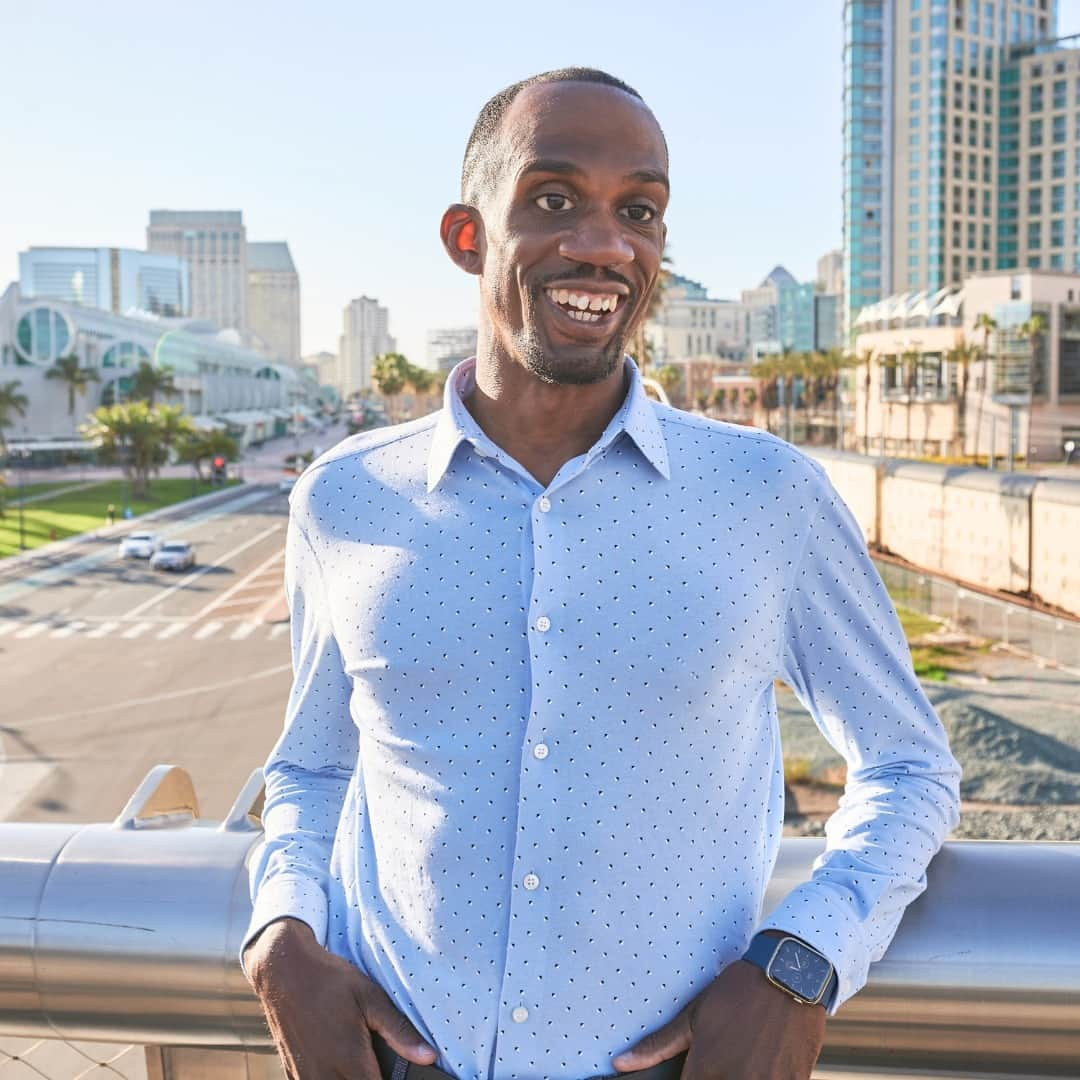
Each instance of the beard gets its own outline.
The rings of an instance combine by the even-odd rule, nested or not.
[[[629,329],[625,322],[614,331],[606,344],[599,347],[545,345],[538,330],[538,320],[528,320],[515,341],[516,351],[525,368],[543,382],[553,385],[590,385],[604,381],[620,368],[624,358]],[[542,302],[542,286],[534,286],[529,292],[531,307],[534,313]]]

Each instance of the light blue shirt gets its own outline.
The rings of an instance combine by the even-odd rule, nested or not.
[[[904,907],[924,889],[926,865],[957,820],[959,769],[913,671],[905,638],[857,526],[818,465],[775,436],[666,408],[648,399],[630,360],[626,400],[592,450],[566,463],[546,488],[484,435],[462,402],[474,385],[474,362],[456,367],[437,415],[347,438],[307,469],[292,493],[286,564],[295,676],[282,735],[266,764],[265,841],[252,864],[253,917],[248,937],[282,915],[304,920],[326,946],[373,978],[440,1053],[439,1066],[462,1080],[568,1080],[615,1072],[610,1059],[674,1016],[767,926],[795,934],[831,958],[840,976],[834,1008],[859,989],[893,935]],[[763,920],[761,907],[781,836],[784,780],[774,692],[775,679],[787,680],[848,766],[848,786],[814,875]]]

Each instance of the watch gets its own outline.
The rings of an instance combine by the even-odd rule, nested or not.
[[[837,983],[836,972],[831,962],[822,954],[799,939],[789,936],[780,937],[759,933],[753,939],[742,959],[760,968],[771,983],[801,1003],[828,1006]]]

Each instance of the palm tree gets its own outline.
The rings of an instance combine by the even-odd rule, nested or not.
[[[101,458],[106,462],[119,462],[132,485],[132,497],[137,498],[147,495],[151,475],[168,460],[169,446],[195,431],[189,417],[183,415],[179,406],[154,409],[142,400],[97,408],[80,430],[85,437],[98,444]]]
[[[169,397],[179,392],[174,380],[172,368],[166,367],[155,367],[147,361],[143,360],[131,377],[130,399],[134,401],[145,401],[152,409],[157,396]]]
[[[779,391],[780,357],[775,354],[769,354],[749,367],[749,374],[759,382],[761,387],[760,394],[762,405],[765,412],[766,429],[769,433],[773,433],[772,420],[772,412],[779,403]]]
[[[870,449],[869,415],[872,377],[872,365],[875,354],[873,348],[865,348],[854,360],[854,364],[864,366],[864,453],[869,457]]]
[[[24,417],[29,406],[29,398],[18,390],[20,384],[18,379],[0,384],[0,449],[6,457],[7,451],[7,445],[3,429],[12,425],[14,421],[14,416]]]
[[[76,394],[81,395],[86,393],[91,383],[100,382],[100,376],[95,369],[81,367],[79,358],[72,354],[57,359],[52,367],[46,371],[45,378],[62,381],[66,386],[68,397],[68,416],[74,416]]]
[[[396,411],[397,398],[403,391],[408,383],[409,370],[411,366],[404,355],[392,352],[384,354],[376,358],[372,375],[374,384],[380,393],[387,399],[390,418],[393,422],[396,418]]]
[[[975,320],[974,329],[983,331],[983,343],[981,355],[982,365],[982,393],[979,399],[979,405],[976,420],[975,440],[973,449],[976,465],[978,460],[982,413],[989,385],[989,342],[991,333],[995,333],[998,328],[998,324],[994,318],[986,313],[980,313]]]
[[[682,371],[675,365],[668,364],[660,368],[654,373],[653,378],[662,388],[670,400],[675,390],[682,383]]]
[[[714,388],[711,397],[711,404],[714,409],[722,413],[727,397],[727,392],[724,387],[720,386]]]
[[[912,453],[911,424],[911,415],[918,370],[922,362],[922,355],[919,341],[910,341],[901,354],[900,358],[904,386],[906,421],[906,446],[908,454]]]
[[[946,354],[947,361],[959,369],[960,377],[956,402],[956,438],[961,458],[965,457],[966,441],[966,413],[971,364],[980,358],[981,350],[976,344],[966,342],[962,334],[958,334],[955,345]]]
[[[181,436],[177,443],[177,460],[183,463],[189,463],[193,465],[200,483],[204,480],[202,468],[204,462],[219,456],[230,462],[237,460],[239,453],[236,442],[222,430],[205,432],[194,429]]]
[[[669,253],[669,248],[665,245],[657,278],[644,313],[634,333],[632,340],[635,362],[644,377],[652,360],[650,348],[646,332],[646,324],[657,317],[663,306],[665,292],[669,285],[672,274],[671,267],[672,259]]]
[[[1043,314],[1036,312],[1031,315],[1029,319],[1016,328],[1017,337],[1030,342],[1031,352],[1028,381],[1029,389],[1029,395],[1034,392],[1037,382],[1042,381],[1036,378],[1037,367],[1041,360],[1039,353],[1039,345],[1047,327],[1047,320]]]

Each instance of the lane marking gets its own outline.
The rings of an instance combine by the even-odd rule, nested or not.
[[[44,622],[38,622],[27,626],[15,634],[15,637],[19,639],[27,639],[35,637],[49,629],[51,624]]]
[[[192,637],[196,640],[204,640],[216,634],[222,627],[224,623],[217,621],[211,621],[200,628]]]
[[[166,640],[178,634],[189,627],[190,623],[186,622],[178,622],[168,626],[161,630],[156,636],[157,640]]]
[[[286,623],[278,623],[273,625],[269,636],[269,640],[275,640],[279,637],[288,632],[289,628],[289,623],[285,622]]]
[[[120,625],[118,621],[107,621],[100,624],[97,628],[86,635],[89,638],[103,638]]]
[[[67,638],[85,629],[88,624],[81,621],[75,621],[53,631],[50,636],[53,639],[62,639]]]
[[[284,556],[284,548],[277,551],[218,597],[208,603],[193,618],[198,619],[202,618],[226,603],[238,592],[245,587],[255,578],[266,571],[268,567]]]
[[[257,624],[252,622],[243,622],[235,629],[230,636],[230,640],[244,640],[257,628]]]
[[[119,636],[125,639],[133,639],[141,636],[153,627],[153,622],[140,622],[132,626]]]
[[[200,567],[173,585],[128,611],[124,617],[129,618],[136,616],[180,590],[186,587],[205,574],[223,565],[229,560],[283,527],[282,523],[276,523],[220,557],[212,563]],[[201,612],[193,618],[199,619],[205,612]]]
[[[6,621],[0,624],[0,637],[14,630],[22,624],[16,621]]]
[[[243,685],[259,679],[275,676],[292,670],[292,663],[284,663],[265,670],[216,683],[112,703],[108,705],[59,714],[48,714],[24,722],[24,726],[28,729],[36,725],[68,721],[94,715],[108,714],[117,710],[142,706],[218,691],[238,685]]]

